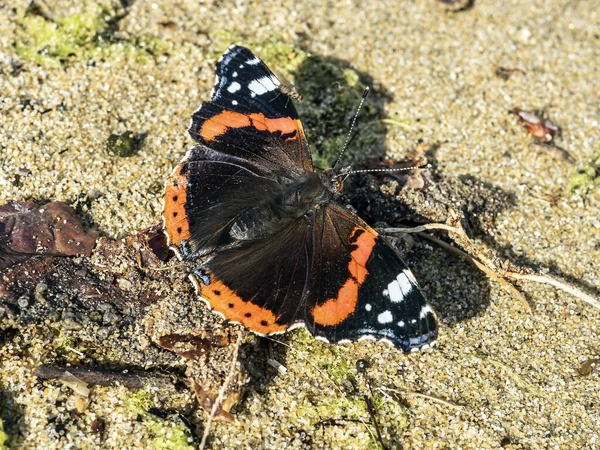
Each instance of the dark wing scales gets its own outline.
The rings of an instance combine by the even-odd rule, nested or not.
[[[223,315],[225,319],[238,323],[256,333],[265,335],[283,332],[293,325],[302,323],[303,316],[301,308],[309,277],[312,246],[308,225],[306,219],[300,219],[291,223],[277,233],[267,238],[247,242],[237,247],[218,251],[213,258],[201,265],[191,276],[199,294],[213,310]]]
[[[185,158],[175,169],[167,181],[165,190],[163,218],[170,245],[175,246],[181,259],[187,259],[198,256],[230,243],[229,231],[236,218],[251,206],[267,200],[278,191],[278,183],[264,175],[269,175],[261,166],[239,157],[221,153],[201,145],[197,145],[189,151]]]
[[[369,338],[388,341],[405,352],[433,344],[437,336],[437,327],[434,313],[427,304],[413,275],[394,250],[371,228],[354,214],[335,204],[329,204],[315,220],[314,229],[313,271],[306,303],[306,326],[311,333],[330,342],[354,341]]]
[[[293,119],[298,119],[298,115],[295,107],[289,96],[280,91],[281,82],[265,63],[250,50],[241,46],[233,45],[225,52],[216,64],[216,79],[211,96],[213,102],[227,109],[232,109],[242,113],[249,114],[259,111],[271,118],[289,117]]]
[[[223,152],[253,159],[263,159],[267,165],[273,166],[280,171],[283,176],[296,175],[313,170],[310,151],[298,114],[290,97],[278,89],[280,82],[265,64],[247,48],[233,45],[216,64],[216,79],[211,102],[204,103],[193,115],[189,130],[191,136],[198,142]]]
[[[300,121],[289,117],[270,118],[261,112],[247,113],[242,113],[235,110],[226,109],[220,105],[212,102],[202,103],[200,108],[194,113],[189,131],[193,139],[213,149],[260,164],[271,173],[288,178],[296,177],[303,173],[313,171],[309,148]]]

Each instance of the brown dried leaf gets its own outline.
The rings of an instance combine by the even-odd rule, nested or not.
[[[213,346],[225,346],[229,343],[224,335],[220,336],[216,336],[211,340],[204,339],[198,336],[179,334],[171,334],[159,337],[156,341],[157,344],[167,350],[172,351],[178,355],[186,359],[193,360],[206,356]]]
[[[206,412],[210,413],[215,401],[218,396],[218,390],[212,391],[204,388],[193,379],[190,379],[189,382],[197,398],[200,405]],[[237,421],[235,418],[229,411],[232,406],[240,400],[241,396],[241,392],[234,391],[225,397],[221,406],[213,419],[233,424]]]
[[[63,256],[90,255],[94,247],[97,236],[97,232],[91,230],[85,231],[72,208],[61,202],[53,202],[40,206],[32,202],[17,202],[11,201],[4,205],[0,206],[0,268],[4,268],[35,255]]]
[[[525,74],[525,73],[522,69],[516,68],[510,68],[499,66],[497,66],[495,70],[495,75],[503,79],[503,80],[507,80],[514,74],[526,75]]]

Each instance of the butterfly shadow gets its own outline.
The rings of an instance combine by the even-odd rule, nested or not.
[[[297,106],[312,152],[315,169],[320,170],[333,166],[345,142],[358,105],[366,86],[371,87],[371,93],[366,101],[355,128],[356,135],[349,136],[353,140],[337,168],[351,164],[356,169],[363,169],[365,158],[384,158],[387,152],[386,141],[385,106],[392,101],[392,95],[386,88],[376,83],[370,75],[352,68],[346,60],[312,54],[292,74],[304,98]],[[449,206],[456,204],[451,195],[465,195],[463,210],[476,232],[484,226],[477,221],[489,215],[479,214],[491,203],[498,211],[510,205],[510,196],[498,188],[473,178],[449,178],[437,174],[436,146],[432,145],[426,159],[434,168],[432,185],[427,189],[393,195],[381,187],[396,181],[392,175],[356,174],[347,179],[342,204],[350,206],[372,226],[382,222],[415,225],[436,221],[423,213],[422,205],[432,201],[446,212]],[[488,307],[491,292],[489,279],[476,268],[458,257],[420,238],[408,235],[400,238],[390,236],[388,240],[398,251],[415,275],[440,320],[451,326],[479,314]],[[266,387],[278,374],[276,369],[268,366],[268,344],[266,338],[261,346],[245,346],[242,351],[243,357],[241,362],[251,376],[247,389],[259,393],[266,392]],[[287,359],[298,357],[283,345],[273,344],[274,359],[284,364]],[[291,341],[287,334],[275,338],[284,343]],[[501,201],[489,203],[483,199],[499,196]],[[444,193],[445,186],[452,186],[452,192]],[[245,400],[238,407],[243,409]],[[477,191],[477,198],[471,195]],[[441,187],[436,187],[441,180]]]

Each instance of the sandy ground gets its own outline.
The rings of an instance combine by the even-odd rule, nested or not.
[[[571,176],[598,158],[600,130],[600,11],[595,0],[476,1],[472,8],[454,14],[433,0],[360,2],[290,1],[279,2],[161,1],[102,2],[56,1],[26,11],[29,1],[0,2],[0,204],[10,199],[60,200],[68,203],[103,235],[116,239],[149,225],[161,211],[161,193],[166,177],[192,142],[185,131],[192,111],[210,94],[215,59],[233,42],[250,46],[268,62],[282,68],[307,95],[299,110],[312,119],[304,124],[314,150],[341,138],[355,102],[335,102],[335,95],[320,95],[308,69],[311,61],[322,60],[341,74],[334,88],[343,92],[347,83],[361,90],[366,81],[375,88],[362,146],[356,151],[364,156],[384,148],[391,157],[400,158],[420,141],[439,144],[431,159],[439,175],[448,178],[471,177],[511,196],[513,205],[502,210],[487,236],[478,236],[492,251],[516,264],[562,276],[597,297],[600,293],[600,197],[598,187],[568,192]],[[285,377],[271,376],[258,388],[248,392],[236,411],[237,425],[215,424],[211,440],[213,448],[378,448],[365,406],[362,394],[373,396],[384,441],[389,448],[468,448],[557,449],[600,448],[600,369],[583,376],[577,371],[584,362],[599,355],[600,311],[559,290],[523,281],[517,285],[534,307],[529,315],[497,284],[434,245],[418,240],[408,260],[441,321],[441,337],[434,352],[406,356],[383,344],[328,346],[299,331],[284,338],[293,351],[277,346],[277,357],[289,370]],[[0,417],[8,434],[7,446],[26,448],[158,448],[152,437],[163,433],[159,419],[151,430],[123,406],[123,389],[96,389],[83,420],[58,432],[48,419],[67,410],[68,387],[37,384],[23,352],[26,336],[1,340]],[[542,111],[563,129],[556,143],[574,157],[574,164],[528,146],[532,139],[508,112],[512,107]],[[106,147],[110,135],[131,131],[138,141],[130,156],[120,156]],[[92,414],[109,418],[104,441],[89,430]],[[494,75],[496,66],[523,69],[506,80]],[[363,357],[372,363],[367,374],[356,373],[355,362]],[[340,116],[328,122],[318,112],[326,109]]]

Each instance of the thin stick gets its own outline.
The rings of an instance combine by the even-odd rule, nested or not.
[[[522,293],[521,293],[510,283],[501,276],[477,260],[461,250],[443,241],[425,233],[419,233],[420,236],[432,241],[463,258],[478,268],[486,274],[501,284],[509,293],[513,295],[519,300],[523,307],[528,313],[532,313],[531,307]]]
[[[549,284],[573,295],[583,301],[600,310],[600,301],[572,286],[553,277],[533,274],[523,274],[515,272],[505,272],[504,275],[510,278],[532,281],[545,284]]]
[[[455,409],[462,410],[465,408],[461,405],[457,405],[451,402],[441,399],[437,397],[417,392],[409,391],[403,394],[412,395],[418,397],[424,398]],[[384,387],[378,387],[377,389],[385,396],[392,398],[387,392],[392,392],[398,395],[400,394],[400,390]]]
[[[436,229],[446,230],[447,231],[460,234],[461,230],[455,227],[440,223],[431,223],[414,227],[406,228],[400,227],[377,229],[385,234],[402,233],[419,233],[427,230]]]
[[[113,370],[101,368],[95,368],[83,366],[72,366],[62,365],[52,366],[41,364],[35,371],[35,375],[42,379],[47,379],[51,380],[63,378],[67,372],[91,386],[111,386],[122,385],[129,389],[142,389],[150,386],[162,389],[173,389],[178,378],[171,376],[167,376],[149,372],[132,371],[126,373],[122,370]]]
[[[515,372],[513,368],[502,362],[494,359],[488,355],[484,353],[479,352],[466,355],[468,356],[489,362],[490,364],[503,370],[515,383],[528,389],[538,395],[542,395],[541,391],[534,385],[521,377]]]
[[[368,412],[371,418],[372,423],[375,428],[377,434],[378,440],[383,449],[388,450],[383,440],[379,427],[376,417],[375,410],[374,406],[371,400],[367,395],[363,395],[363,398],[366,404]]]
[[[386,124],[393,125],[403,128],[407,130],[411,130],[415,128],[415,125],[401,122],[397,120],[393,119],[381,119],[381,122]]]
[[[411,395],[433,401],[438,403],[458,410],[462,410],[464,408],[460,405],[457,405],[445,400],[429,395],[417,392],[406,392],[406,394]]]
[[[238,361],[238,357],[243,335],[242,329],[239,329],[238,336],[234,348],[232,356],[231,366],[217,397],[214,403],[205,426],[204,432],[199,447],[200,450],[204,449],[209,435],[212,422],[220,407],[225,395],[225,393],[235,373],[236,366]]]
[[[529,274],[507,271],[503,270],[501,275],[471,256],[455,247],[430,235],[422,233],[422,231],[434,229],[440,229],[455,233],[468,243],[489,266],[496,267],[491,262],[476,250],[462,229],[439,223],[434,223],[408,228],[389,228],[379,229],[384,233],[419,233],[419,235],[434,242],[467,260],[498,282],[507,290],[519,299],[527,311],[531,313],[531,307],[525,298],[513,285],[503,278],[504,277],[520,280],[526,280],[551,285],[568,293],[574,296],[600,310],[600,301],[577,288],[557,278],[543,275]]]

